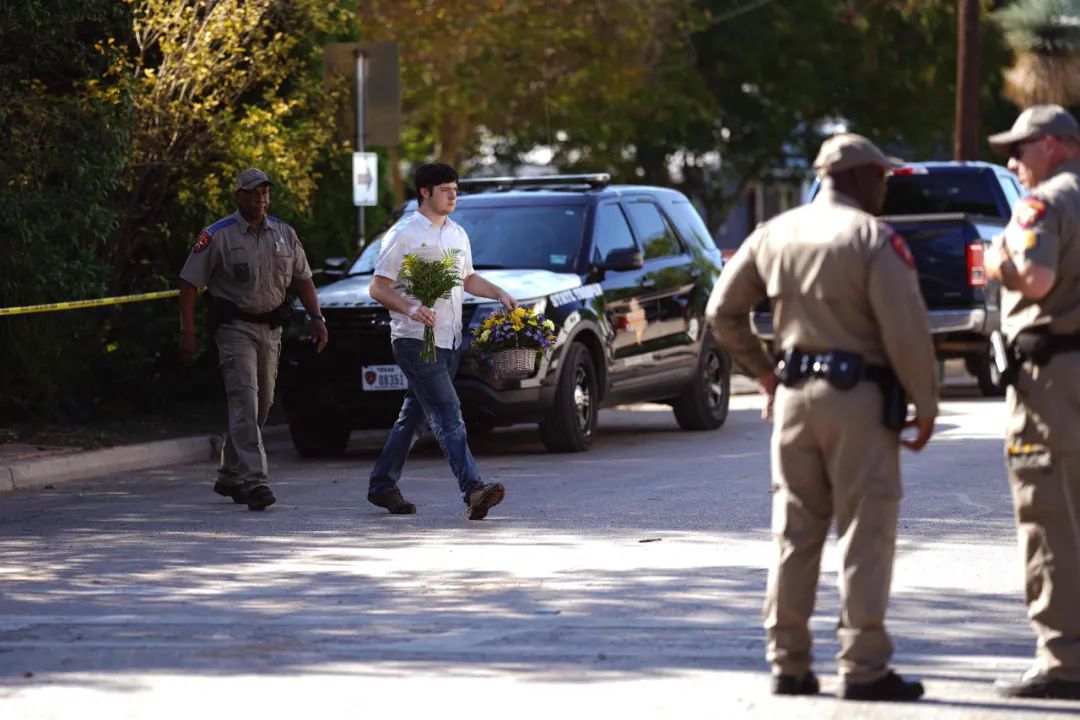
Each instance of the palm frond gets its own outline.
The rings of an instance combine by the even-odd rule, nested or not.
[[[1068,106],[1080,103],[1080,0],[1017,0],[1013,4],[993,13],[992,17],[1001,27],[1007,41],[1016,54],[1014,66],[1005,71],[1004,95],[1022,108],[1041,103],[1053,103]]]
[[[1080,0],[1019,0],[1012,4],[992,14],[1001,28],[1010,47],[1018,53],[1031,52],[1044,55],[1072,54],[1080,51]]]

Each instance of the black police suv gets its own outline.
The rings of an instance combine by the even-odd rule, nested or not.
[[[709,333],[704,317],[706,302],[722,264],[721,255],[697,212],[684,195],[664,188],[610,185],[607,174],[463,180],[453,219],[469,233],[475,270],[556,323],[556,347],[542,359],[537,376],[522,380],[503,380],[495,376],[490,358],[468,348],[472,330],[500,305],[466,294],[463,310],[463,354],[455,383],[471,433],[514,423],[537,422],[544,445],[553,452],[586,451],[594,436],[601,406],[647,401],[671,404],[679,426],[690,431],[720,428],[728,414],[731,362]],[[322,354],[315,353],[308,338],[307,317],[298,302],[286,327],[278,382],[295,447],[304,457],[343,453],[352,429],[391,427],[400,408],[407,381],[391,356],[389,313],[369,296],[368,288],[380,249],[381,235],[368,244],[352,263],[327,260],[328,273],[336,268],[341,278],[318,289],[331,340]],[[413,200],[400,209],[398,223],[417,210]]]

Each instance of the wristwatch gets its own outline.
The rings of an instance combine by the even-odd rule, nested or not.
[[[311,316],[311,320],[317,320],[323,322],[325,325],[325,317],[321,315],[313,315],[315,316]]]

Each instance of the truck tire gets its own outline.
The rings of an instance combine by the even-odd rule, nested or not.
[[[998,370],[991,352],[988,348],[986,352],[967,358],[966,367],[975,376],[981,395],[988,397],[1000,397],[1005,395],[1006,389],[1001,380],[1001,375]]]
[[[728,414],[730,400],[731,364],[729,356],[715,344],[710,335],[706,332],[697,368],[691,382],[673,404],[675,418],[681,429],[691,431],[714,430],[722,426]]]
[[[591,444],[597,423],[599,393],[597,376],[592,358],[585,346],[580,343],[572,343],[566,350],[555,396],[554,404],[539,424],[541,438],[546,448],[551,452],[581,452],[587,450]]]
[[[305,458],[335,457],[344,454],[351,432],[350,426],[342,419],[312,411],[289,414],[289,429],[292,442],[298,454]]]

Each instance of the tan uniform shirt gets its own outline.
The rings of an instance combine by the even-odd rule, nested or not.
[[[242,311],[250,313],[265,313],[281,305],[293,280],[310,278],[312,274],[303,248],[293,228],[277,218],[266,216],[260,228],[254,230],[238,211],[213,224],[200,234],[180,274],[182,279],[200,289],[207,288],[210,294],[233,303]]]
[[[938,397],[936,363],[927,314],[913,260],[906,243],[885,224],[859,208],[853,200],[825,185],[813,202],[779,215],[753,232],[722,271],[706,310],[717,336],[742,366],[757,375],[772,371],[775,363],[764,351],[750,326],[749,311],[766,297],[772,301],[776,350],[795,348],[813,352],[841,350],[860,354],[868,364],[889,364],[916,405],[919,418],[931,418],[937,415]]]
[[[1005,233],[1005,243],[1018,266],[1034,263],[1054,271],[1056,280],[1048,295],[1038,301],[1023,297],[1021,292],[1002,288],[1002,330],[1011,342],[1020,330],[1048,324],[1051,332],[1061,334],[1080,334],[1080,159],[1059,166],[1054,173],[1017,204]]]

